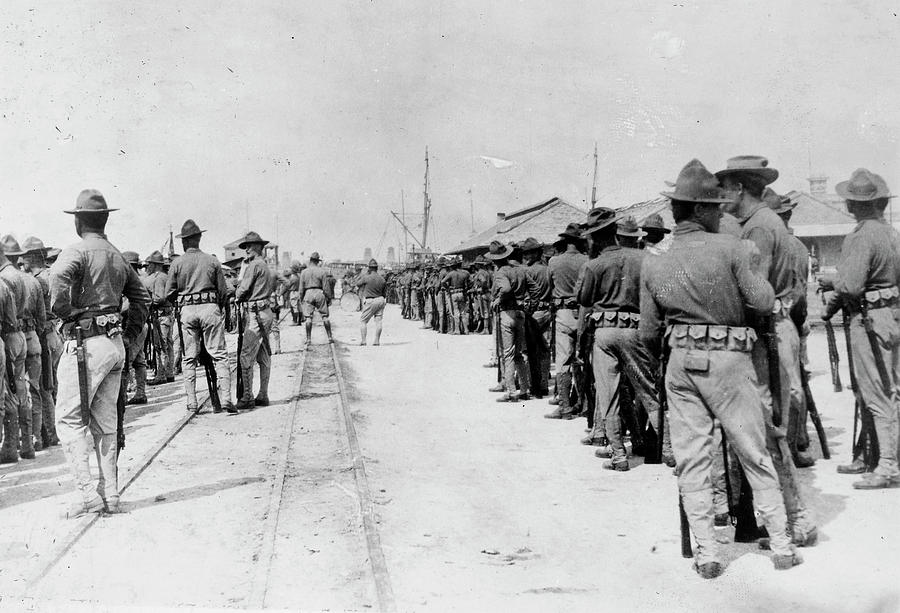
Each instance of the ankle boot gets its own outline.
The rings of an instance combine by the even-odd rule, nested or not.
[[[30,397],[28,401],[20,404],[19,411],[20,441],[20,445],[19,454],[22,459],[35,459],[34,441],[32,431],[32,409],[30,405]]]
[[[715,536],[713,502],[713,493],[711,488],[697,491],[682,493],[681,495],[685,512],[694,538],[694,560],[698,568],[711,568],[704,565],[720,563],[718,552],[718,546]]]
[[[92,444],[90,433],[79,430],[73,439],[64,442],[63,449],[74,478],[75,484],[83,507],[89,509],[97,507],[98,501],[102,507],[102,499],[95,489],[90,470],[89,460]]]
[[[108,434],[94,435],[96,457],[98,462],[100,477],[100,481],[97,488],[97,492],[103,499],[107,512],[114,513],[118,511],[119,503],[119,495],[117,473],[117,460],[118,454],[116,433]]]
[[[19,461],[18,448],[18,437],[19,433],[18,416],[16,408],[11,406],[7,406],[3,421],[3,442],[0,448],[0,463],[15,463]]]

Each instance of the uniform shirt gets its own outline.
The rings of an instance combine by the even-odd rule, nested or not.
[[[10,290],[13,299],[16,319],[21,320],[25,318],[25,311],[27,296],[27,292],[23,274],[14,266],[8,260],[0,266],[0,278]]]
[[[836,295],[843,299],[854,300],[860,298],[866,290],[883,289],[897,284],[898,274],[898,254],[894,247],[894,238],[891,227],[882,219],[864,219],[859,222],[852,232],[845,236],[842,246],[840,260],[837,266],[837,275],[834,281],[834,288]]]
[[[13,293],[5,283],[0,283],[0,323],[2,323],[2,333],[12,332],[18,325],[16,314],[16,308],[13,299]]]
[[[133,268],[124,259],[119,251],[109,242],[104,234],[84,232],[81,241],[63,250],[51,268],[49,281],[52,312],[65,322],[85,314],[95,315],[119,312],[123,296],[129,300],[130,310],[124,333],[126,339],[135,339],[142,329],[147,316],[150,297]],[[173,267],[178,266],[182,257]]]
[[[579,252],[574,245],[568,244],[565,252],[551,257],[548,264],[550,279],[552,286],[552,298],[569,299],[576,297],[576,284],[582,267],[589,259],[586,255]]]
[[[310,265],[301,272],[298,283],[298,290],[302,298],[306,290],[315,289],[320,289],[324,290],[325,286],[327,273],[324,269],[317,265]]]
[[[681,221],[675,228],[672,246],[666,255],[645,257],[642,267],[641,279],[639,335],[648,346],[656,347],[666,326],[674,323],[744,326],[746,308],[761,314],[771,313],[774,303],[774,293],[771,286],[762,276],[751,271],[748,255],[738,239],[729,235],[708,233],[697,222]]]
[[[48,320],[56,319],[50,308],[50,301],[49,278],[50,271],[49,268],[43,268],[34,275],[40,284],[43,295],[45,312],[46,316]]]
[[[177,297],[204,292],[215,292],[220,303],[227,295],[227,289],[224,275],[221,265],[217,259],[195,247],[191,247],[171,264],[168,275],[165,294],[171,303],[175,303]]]
[[[809,269],[809,252],[807,248],[800,239],[793,235],[793,231],[789,229],[790,243],[793,259],[793,263],[798,290],[794,303],[791,309],[791,318],[797,326],[799,328],[807,318],[808,306],[807,292]]]
[[[500,310],[515,310],[520,308],[520,303],[527,297],[527,280],[522,267],[505,264],[493,274],[492,298],[499,301]]]
[[[584,307],[590,307],[595,311],[615,311],[638,312],[640,308],[640,281],[641,267],[645,253],[637,249],[613,245],[604,248],[596,258],[591,259],[582,267],[579,277],[577,299],[579,304]]]
[[[235,292],[235,299],[240,302],[262,300],[268,299],[275,290],[276,280],[275,274],[267,265],[264,258],[252,254],[248,257],[246,269]]]
[[[46,315],[44,293],[40,282],[34,276],[22,272],[27,294],[25,309],[25,319],[30,320],[36,331],[43,332],[46,322]]]
[[[442,283],[445,288],[459,290],[466,290],[470,283],[470,274],[468,271],[460,269],[453,269],[444,276]]]
[[[758,208],[753,209],[743,220],[738,219],[742,226],[741,238],[753,241],[759,249],[761,255],[759,271],[767,279],[774,289],[776,298],[793,302],[799,298],[801,291],[795,272],[794,259],[789,233],[782,220],[765,204],[759,203]]]
[[[155,308],[166,307],[171,306],[166,297],[166,286],[168,277],[163,271],[158,271],[151,274],[145,275],[142,280],[145,287],[149,292],[151,300],[151,306]]]
[[[549,302],[551,298],[551,282],[549,266],[540,261],[538,261],[524,268],[527,284],[528,299],[537,302]]]
[[[383,276],[377,272],[367,272],[360,277],[356,283],[357,287],[362,288],[361,293],[362,298],[376,298],[385,296],[386,282]]]
[[[488,270],[482,268],[477,271],[476,272],[473,279],[473,285],[480,293],[485,293],[490,291],[492,283],[492,278]]]

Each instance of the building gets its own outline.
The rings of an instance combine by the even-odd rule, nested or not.
[[[553,244],[569,223],[585,223],[587,211],[571,204],[557,197],[553,197],[549,199],[508,214],[501,212],[497,213],[497,222],[489,228],[476,234],[456,247],[446,252],[447,255],[461,255],[465,261],[474,260],[477,256],[486,253],[492,240],[506,244],[523,241],[530,236],[545,244]]]
[[[237,247],[243,239],[242,237],[223,246],[225,252],[225,256],[223,262],[232,263],[241,260],[246,257],[246,251]],[[274,243],[268,243],[265,247],[264,252],[266,261],[270,268],[279,271],[280,258],[278,245]],[[288,259],[284,260],[289,263]]]

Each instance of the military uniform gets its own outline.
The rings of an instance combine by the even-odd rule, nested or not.
[[[313,321],[312,317],[315,312],[320,313],[329,342],[333,342],[329,318],[329,306],[325,291],[328,276],[326,271],[319,266],[319,254],[314,252],[310,258],[310,265],[302,271],[299,278],[298,291],[301,296],[302,311],[306,327],[306,345],[310,346]]]
[[[127,400],[127,404],[146,404],[147,361],[145,348],[149,330],[149,316],[134,342],[126,347],[126,362],[125,371],[126,375],[122,385],[127,389],[134,388],[134,394]],[[149,295],[152,291],[148,286],[146,277],[140,273],[141,266],[139,256],[135,251],[125,251],[121,253],[125,260],[135,271]],[[129,300],[123,300],[121,312],[126,321],[130,310],[130,304]]]
[[[771,313],[775,293],[763,277],[751,271],[745,249],[734,237],[710,233],[694,220],[682,220],[676,226],[672,247],[665,256],[645,258],[642,271],[639,334],[646,346],[655,348],[666,342],[670,350],[665,381],[679,489],[696,546],[693,551],[697,570],[708,579],[722,573],[714,530],[711,470],[713,418],[719,420],[742,463],[754,495],[755,505],[768,530],[777,568],[787,568],[800,562],[786,534],[786,518],[777,474],[766,448],[765,404],[758,394],[750,351],[757,335],[747,324],[744,305],[759,314]],[[680,172],[674,193],[663,194],[682,203],[714,204],[724,201],[713,176],[695,159]]]
[[[97,512],[105,505],[108,511],[118,510],[117,455],[117,403],[125,357],[125,345],[134,342],[147,317],[149,296],[135,273],[106,236],[84,228],[79,242],[63,250],[50,272],[51,309],[64,323],[63,330],[67,339],[64,353],[59,366],[59,392],[57,400],[57,430],[81,496],[80,512]],[[83,424],[75,335],[76,326],[81,328],[84,339],[90,421]],[[66,212],[86,216],[84,223],[90,222],[95,211],[104,212],[109,210],[102,195],[94,190],[85,190],[78,197],[75,210]],[[89,459],[92,443],[96,450],[100,476],[99,483],[95,486],[91,477]],[[123,295],[130,303],[129,319],[123,331],[119,310]]]
[[[460,268],[460,264],[458,260],[453,263],[452,268],[444,277],[442,283],[442,288],[449,304],[449,318],[448,333],[463,335],[468,334],[468,301],[467,296],[471,281],[469,271]]]
[[[4,422],[4,442],[0,454],[0,462],[15,462],[17,442],[21,435],[21,444],[18,454],[24,459],[34,459],[34,450],[31,438],[32,417],[28,402],[28,383],[26,379],[27,342],[23,329],[28,295],[23,274],[4,257],[0,263],[0,279],[9,291],[12,301],[14,316],[14,323],[11,329],[3,331],[7,365],[6,369],[7,377],[12,377],[12,383],[6,386],[4,402],[5,411]],[[17,244],[14,249],[10,251],[10,255],[19,255]],[[4,250],[10,248],[4,244]]]
[[[148,331],[152,336],[156,356],[156,370],[153,380],[148,384],[156,385],[174,381],[174,351],[173,334],[174,308],[166,296],[166,287],[168,276],[162,269],[164,262],[161,252],[155,251],[145,260],[147,265],[154,264],[161,267],[152,273],[148,273],[144,278],[144,284],[151,296],[151,312],[150,323],[153,329]]]
[[[39,450],[43,448],[43,440],[41,434],[43,423],[43,402],[41,392],[42,368],[42,347],[40,335],[44,333],[47,321],[43,291],[41,283],[33,276],[23,272],[28,297],[26,304],[25,318],[23,322],[23,331],[26,337],[26,371],[28,378],[28,387],[29,395],[27,399],[28,410],[31,415],[31,427],[29,435],[36,439],[34,443],[35,449]]]
[[[573,241],[581,241],[580,232],[576,224],[571,224],[560,236],[569,241],[564,252],[550,258],[548,265],[552,295],[555,311],[555,340],[556,364],[555,371],[559,410],[547,415],[552,418],[568,418],[572,416],[572,408],[570,402],[573,379],[573,365],[576,361],[576,342],[578,330],[578,303],[576,293],[576,283],[582,268],[588,260],[587,256],[579,251]]]
[[[361,345],[366,345],[366,328],[369,321],[375,318],[375,336],[373,345],[379,346],[382,327],[383,314],[386,302],[386,282],[384,278],[378,271],[378,264],[373,258],[368,265],[369,271],[359,277],[356,283],[362,303],[362,309],[360,318],[361,326]]]
[[[532,394],[539,398],[549,395],[550,358],[551,306],[551,297],[552,293],[549,269],[538,254],[537,259],[524,267],[527,286],[527,298],[523,306],[526,317],[526,342]],[[527,252],[542,250],[542,246],[532,237],[524,242],[522,249]]]
[[[243,343],[240,359],[244,389],[244,396],[238,400],[237,408],[242,409],[250,408],[255,405],[268,405],[268,385],[270,376],[271,356],[270,336],[275,317],[271,308],[271,297],[275,289],[276,277],[267,265],[264,258],[248,250],[246,266],[234,296],[239,306],[245,303],[249,312],[246,317],[243,335]],[[238,247],[242,249],[251,244],[265,245],[269,241],[264,241],[256,232],[249,232]],[[253,399],[253,370],[254,362],[259,365],[260,377],[259,394]]]
[[[223,305],[228,297],[223,270],[217,259],[195,247],[191,247],[170,266],[166,287],[166,295],[169,301],[178,306],[181,331],[179,341],[183,335],[183,376],[188,411],[197,409],[196,382],[196,372],[201,341],[215,364],[218,395],[222,408],[231,408],[231,377],[225,338]],[[183,225],[179,238],[196,237],[202,232],[193,220],[187,220]]]
[[[523,268],[510,263],[509,258],[513,251],[512,247],[502,245],[495,241],[491,245],[486,257],[499,263],[493,278],[492,295],[492,307],[499,309],[500,360],[502,364],[503,386],[505,393],[498,401],[516,401],[529,397],[530,382],[528,368],[523,355],[525,347],[525,316],[521,306],[527,297],[527,282]]]

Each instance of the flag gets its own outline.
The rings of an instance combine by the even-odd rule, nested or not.
[[[509,168],[515,165],[514,161],[507,160],[500,158],[493,157],[489,156],[481,155],[480,158],[486,162],[492,164],[495,168],[500,169],[504,169]]]

